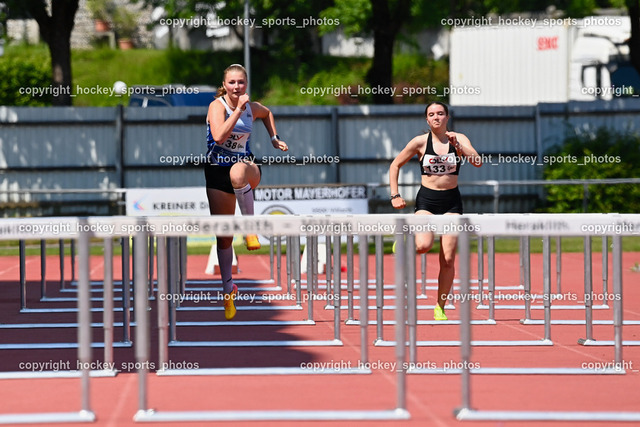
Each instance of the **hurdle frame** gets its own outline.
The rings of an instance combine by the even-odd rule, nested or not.
[[[459,420],[571,420],[640,421],[640,412],[626,412],[621,413],[588,411],[564,412],[512,411],[478,411],[471,408],[471,369],[464,368],[460,371],[462,383],[462,407],[455,413]],[[146,392],[148,369],[142,367],[138,372],[139,384],[139,409],[135,416],[137,421],[220,420],[281,420],[282,411],[256,411],[247,413],[246,418],[234,411],[183,411],[179,413],[156,412],[149,409]],[[91,360],[90,321],[89,237],[107,237],[99,233],[83,231],[76,237],[79,243],[78,318],[78,360],[84,363]],[[410,416],[406,409],[406,372],[398,370],[397,385],[397,409],[377,411],[283,411],[292,420],[327,420],[335,414],[345,417],[337,419],[405,419]],[[136,319],[138,323],[136,330],[136,361],[142,365],[149,360],[148,335],[149,322],[147,310],[149,302],[148,285],[148,265],[137,266],[134,276]],[[622,304],[622,235],[613,235],[613,268],[614,350],[616,363],[621,365],[623,345],[628,345],[622,338],[623,321]],[[404,343],[406,334],[404,298],[406,294],[403,284],[411,281],[411,272],[401,268],[396,268],[396,343]],[[95,416],[89,406],[90,372],[84,368],[81,374],[81,410],[77,413],[70,413],[71,421],[93,421]],[[470,310],[470,298],[465,298],[461,307],[461,357],[467,361],[471,361],[471,316],[464,313]],[[462,216],[458,219],[463,223],[482,224],[484,236],[494,236],[505,227],[497,223],[505,219],[488,216]],[[234,218],[217,217],[198,219],[211,225],[226,221],[235,227],[248,231],[261,218]],[[605,224],[615,221],[627,221],[640,223],[640,215],[627,215],[607,214],[596,216],[581,215],[581,220]],[[396,256],[396,265],[403,265],[411,255],[410,238],[403,244],[399,244]],[[460,259],[469,259],[470,232],[460,232]],[[97,221],[118,223],[134,220],[130,218],[95,218],[70,219],[82,224],[90,224]],[[469,262],[460,271],[462,293],[468,296],[470,291]],[[21,422],[21,415],[33,417],[31,422],[51,422],[49,414],[11,414],[17,417],[12,423]],[[285,218],[288,223],[273,221],[275,225],[285,231],[302,223],[300,218]],[[335,217],[332,221],[349,223],[375,221],[366,217],[353,216],[349,217]],[[145,260],[149,250],[148,245],[137,244],[135,248],[136,258]],[[136,218],[135,224],[140,225],[175,220],[176,218],[146,219]],[[406,359],[405,345],[397,344],[396,357],[399,362]],[[398,224],[409,223],[417,219],[413,217],[389,217]],[[579,224],[568,224],[565,235],[575,235]],[[134,238],[144,241],[149,236],[144,232],[138,232]],[[546,251],[548,257],[550,234],[544,234]],[[547,270],[546,274],[545,289],[550,291],[551,283]],[[433,223],[439,224],[452,218],[432,218]],[[3,238],[15,239],[19,233],[6,233]],[[340,294],[340,279],[332,291]],[[51,221],[50,217],[31,220]],[[361,276],[362,283],[368,283],[368,278]],[[362,303],[360,309],[365,311],[369,308]],[[366,327],[368,321],[363,317],[362,326]],[[361,292],[366,292],[367,286],[361,286]],[[405,237],[396,235],[397,242]],[[68,416],[65,412],[57,416]],[[368,418],[379,416],[389,418]],[[336,253],[340,255],[339,245]]]
[[[471,338],[471,322],[467,312],[470,313],[468,298],[463,298],[464,307],[461,312],[466,316],[461,325],[461,341],[460,354],[463,366],[460,371],[461,379],[461,406],[453,410],[456,419],[464,421],[608,421],[640,421],[640,412],[574,411],[488,410],[477,410],[472,408],[471,399],[471,377],[472,371],[470,367],[472,343]],[[614,358],[616,366],[622,366],[622,350],[623,346],[622,331],[623,324],[622,301],[622,238],[619,234],[613,236],[613,292],[616,297],[614,301]],[[467,263],[461,262],[461,292],[465,295],[470,295],[470,286],[468,274],[462,266]],[[468,232],[463,232],[459,239],[461,258],[463,253],[467,261],[469,247]],[[616,215],[612,217],[621,221],[626,217],[632,219],[633,215]],[[549,246],[549,235],[543,235],[545,248]],[[591,216],[592,220],[602,224],[602,218]],[[545,289],[551,282],[545,281]],[[586,235],[585,240],[590,239],[590,235]]]
[[[405,373],[402,369],[398,370],[397,381],[396,408],[388,410],[285,410],[223,411],[218,410],[200,411],[157,411],[149,408],[147,399],[148,373],[150,326],[147,313],[148,300],[146,296],[147,288],[140,285],[147,272],[141,272],[135,276],[136,310],[146,314],[137,317],[136,338],[136,360],[141,367],[138,371],[138,410],[134,416],[135,422],[208,421],[234,420],[238,421],[279,420],[397,420],[408,419],[410,415],[406,408],[406,381]],[[333,288],[334,302],[339,305],[334,310],[334,328],[337,340],[340,332],[340,297],[341,287],[337,284]],[[208,218],[202,221],[232,222],[234,227],[251,226],[252,218],[219,217],[214,219]],[[333,244],[334,262],[335,283],[340,283],[340,239]],[[361,358],[367,361],[366,340],[367,321],[361,323],[361,341],[362,345]],[[359,251],[366,253],[367,257],[360,260],[362,266],[366,266],[368,254],[367,236],[359,236]],[[405,347],[399,344],[396,349],[396,356],[399,366],[403,366],[405,357]],[[405,321],[396,324],[396,333],[399,342],[404,342],[405,330]],[[403,286],[396,286],[396,299],[403,302],[405,295]],[[294,262],[294,278],[299,292],[299,265]],[[148,224],[162,224],[167,219],[161,218],[146,218]],[[397,281],[404,282],[405,273],[404,269],[396,269]],[[404,304],[396,304],[396,314],[404,316]],[[137,245],[136,250],[140,251],[139,256],[145,258],[145,246]],[[299,254],[299,246],[294,242],[299,240],[299,234],[292,245],[294,253]],[[367,306],[362,304],[360,314],[366,319]],[[399,264],[404,262],[404,251],[397,254]],[[290,219],[285,223],[275,223],[276,227],[290,226]],[[361,273],[361,278],[368,281],[366,268]],[[367,287],[361,287],[361,292],[366,293]],[[268,373],[268,370],[257,369],[261,373]],[[164,285],[160,285],[159,292],[160,296]],[[295,259],[299,264],[300,257],[296,255]],[[307,291],[312,291],[314,286],[309,286]],[[398,223],[402,222],[403,218],[397,218]],[[299,221],[297,230],[301,230]],[[148,237],[141,233],[139,237]],[[233,374],[241,374],[247,372],[237,372]]]
[[[83,232],[73,237],[78,239],[79,245],[78,255],[81,266],[79,270],[78,293],[77,306],[78,304],[77,317],[78,321],[77,356],[82,368],[79,373],[80,383],[80,410],[76,412],[17,413],[0,415],[0,424],[49,423],[53,422],[62,423],[77,423],[93,422],[97,419],[90,406],[90,371],[88,367],[92,359],[91,342],[91,305],[89,267],[89,246],[91,233]],[[77,229],[79,224],[87,224],[87,218],[60,217],[62,218],[30,218],[29,221],[33,223],[50,224],[75,224]],[[8,229],[16,231],[3,234],[2,238],[8,240],[18,240],[24,245],[25,232],[19,232],[19,225],[23,219],[4,219],[3,223],[8,224]],[[44,237],[54,238],[58,237],[58,233],[49,232],[43,232]],[[21,282],[24,277],[21,273]],[[65,376],[62,372],[60,376]]]
[[[174,294],[183,293],[181,283],[186,281],[186,271],[179,277],[174,271],[183,270],[176,262],[174,253],[178,253],[179,240],[174,236],[166,236],[166,256],[158,256],[158,278],[160,274],[160,268],[168,270],[168,277],[169,285],[165,293],[164,283],[159,284],[157,305],[164,311],[164,305],[169,305],[168,325],[169,335],[167,341],[161,340],[158,344],[163,346],[159,353],[168,354],[168,347],[249,347],[272,346],[276,347],[307,346],[343,346],[339,336],[339,329],[334,333],[334,339],[297,341],[286,340],[276,341],[180,341],[177,336],[177,326],[214,326],[223,325],[227,326],[250,325],[262,326],[279,325],[312,325],[316,323],[309,308],[309,320],[291,321],[220,321],[198,322],[178,322],[177,317],[178,311],[188,311],[192,307],[183,307],[179,308],[173,299],[162,298],[162,295],[167,293]],[[291,256],[289,249],[294,253],[300,253],[300,239],[293,236],[287,236],[287,274],[289,278],[288,288],[291,292],[291,283],[295,283],[296,306],[266,307],[246,307],[246,309],[254,308],[256,310],[276,309],[303,310],[300,267],[300,257]],[[222,375],[232,372],[226,368],[202,370],[191,375]],[[169,370],[160,369],[159,375],[167,375],[184,374],[181,369],[174,373]],[[221,309],[220,307],[211,307],[203,308],[195,307],[193,311]],[[312,250],[308,252],[308,256],[315,256]],[[310,297],[308,302],[312,302],[314,298]],[[164,319],[160,319],[160,321],[164,324]],[[357,369],[355,373],[362,373]]]

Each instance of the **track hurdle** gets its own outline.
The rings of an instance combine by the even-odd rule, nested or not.
[[[341,346],[342,342],[338,339],[296,341],[286,340],[262,341],[258,343],[247,341],[196,341],[180,340],[178,336],[178,327],[211,326],[267,326],[290,325],[315,325],[311,310],[309,319],[299,320],[239,320],[227,321],[223,320],[201,321],[178,321],[179,312],[188,311],[213,310],[223,310],[222,306],[193,307],[177,305],[173,298],[166,298],[167,294],[186,294],[182,286],[183,282],[187,284],[197,282],[188,280],[183,263],[179,262],[179,253],[184,253],[179,247],[180,236],[167,235],[159,242],[158,269],[159,281],[157,302],[159,309],[159,313],[167,312],[166,322],[168,333],[167,340],[160,340],[160,354],[168,354],[170,347],[240,347],[263,346]],[[297,284],[300,280],[300,258],[290,255],[299,252],[298,236],[286,236],[288,250],[286,266],[289,279],[289,290],[295,292],[296,305],[270,306],[263,304],[252,306],[237,306],[237,310],[291,310],[296,311],[303,310],[301,289],[300,285],[295,285],[295,291],[291,287],[291,283]],[[198,375],[222,374],[228,372],[209,369],[200,369]],[[173,375],[172,370],[159,369],[159,375]],[[277,288],[265,288],[256,290],[283,290],[279,283]],[[167,277],[168,285],[164,286],[164,279],[159,278],[165,273]],[[196,288],[200,290],[211,291],[221,288]],[[160,325],[165,325],[165,318],[159,318]],[[307,256],[316,256],[312,250]],[[309,242],[313,243],[313,235]]]
[[[247,347],[276,346],[290,347],[301,346],[343,346],[340,336],[340,315],[339,310],[334,315],[335,330],[333,339],[320,340],[305,340],[297,341],[293,340],[253,341],[182,341],[177,338],[177,326],[241,326],[314,325],[313,314],[314,289],[313,285],[307,287],[308,319],[302,320],[260,320],[250,321],[246,320],[195,322],[178,322],[177,317],[178,311],[187,310],[191,307],[182,307],[178,309],[174,301],[163,297],[167,293],[173,294],[182,292],[179,285],[170,285],[179,281],[173,274],[179,267],[173,264],[175,257],[171,252],[172,244],[179,236],[166,236],[168,257],[158,256],[158,276],[162,275],[159,268],[167,269],[169,286],[165,289],[164,284],[159,284],[158,304],[163,314],[165,310],[164,306],[169,304],[168,314],[167,318],[169,335],[167,341],[160,340],[161,349],[159,354],[168,354],[168,347]],[[287,236],[287,261],[288,286],[289,292],[295,292],[296,306],[285,306],[271,307],[263,305],[252,307],[245,307],[257,310],[276,309],[285,309],[302,310],[302,295],[300,257],[294,255],[300,253],[300,235]],[[306,240],[310,248],[306,253],[309,258],[308,265],[312,266],[310,272],[311,282],[317,282],[317,243],[317,236],[309,235]],[[198,375],[216,375],[229,374],[229,369],[200,369],[197,374],[192,372],[189,374]],[[181,369],[175,373],[168,370],[161,369],[158,374],[162,375],[185,374]],[[339,281],[340,267],[333,270]],[[160,325],[165,325],[165,318],[159,318]],[[339,253],[340,245],[334,245],[333,249]],[[360,369],[349,371],[359,373],[365,372]],[[237,310],[243,310],[244,306],[238,306]],[[216,307],[207,307],[208,310]],[[217,308],[222,311],[222,306]]]
[[[397,383],[397,408],[388,410],[301,410],[239,411],[156,411],[149,409],[147,398],[147,380],[148,370],[143,367],[149,362],[148,348],[150,328],[148,317],[141,315],[137,317],[136,340],[136,349],[137,361],[143,368],[138,371],[139,389],[138,410],[134,417],[135,421],[141,422],[204,421],[222,421],[226,420],[247,421],[272,420],[394,420],[407,419],[410,415],[406,409],[406,384],[403,370],[398,370]],[[224,224],[232,225],[234,230],[255,230],[256,224],[267,219],[258,217],[249,217],[220,216],[213,218],[198,218],[197,221],[210,226]],[[309,218],[294,217],[280,218],[268,217],[272,231],[287,235],[299,236],[302,225]],[[146,313],[148,301],[146,297],[146,287],[139,286],[142,280],[143,274],[136,274],[136,310]],[[366,346],[366,330],[368,322],[364,321],[361,326],[361,341],[364,347],[360,357],[366,361],[367,357]],[[360,254],[368,254],[367,236],[358,236]],[[361,271],[361,280],[367,281],[367,257],[361,257],[360,262],[363,267]],[[337,243],[333,248],[334,252],[334,262],[338,262],[333,271],[339,271],[340,247]],[[400,335],[399,342],[404,342],[404,320],[397,322],[396,333]],[[399,366],[403,366],[405,350],[403,346],[399,346],[396,352]],[[167,218],[147,218],[148,224],[159,226]],[[398,285],[396,297],[398,301],[404,301],[404,288]],[[397,304],[396,311],[399,315],[404,313],[404,304]],[[401,269],[397,269],[396,273],[403,282],[405,272]],[[296,237],[292,246],[294,253],[299,254],[299,248],[295,243]],[[366,304],[361,309],[361,315],[366,320]],[[346,217],[336,220],[349,223],[353,219]],[[334,315],[339,323],[340,310],[336,309]],[[164,266],[158,276],[164,282]],[[340,293],[340,286],[334,286],[334,295]],[[162,282],[159,286],[159,294],[164,291],[165,286]],[[359,288],[363,294],[367,292],[366,286]],[[144,246],[140,245],[140,251],[144,251]],[[397,255],[402,259],[403,253]],[[165,327],[164,320],[160,326]],[[144,259],[142,252],[139,258]],[[160,265],[163,257],[159,257]]]
[[[53,304],[59,302],[77,302],[78,298],[77,280],[75,282],[75,248],[71,251],[72,279],[72,287],[64,286],[64,245],[65,239],[60,237],[71,236],[71,249],[76,247],[74,238],[78,235],[74,228],[78,224],[78,218],[72,217],[56,217],[55,220],[36,222],[26,218],[23,223],[17,226],[29,240],[39,239],[41,276],[40,281],[40,302]],[[113,327],[118,326],[124,326],[124,323],[113,323],[114,311],[126,311],[122,308],[115,308],[113,304],[114,298],[112,267],[112,259],[106,259],[107,252],[113,256],[112,244],[105,239],[103,244],[105,249],[105,267],[110,266],[109,283],[99,282],[104,285],[103,290],[90,288],[97,282],[89,282],[90,302],[103,302],[109,308],[91,307],[90,312],[103,311],[103,322],[89,323],[92,328],[102,327],[105,331],[104,342],[92,343],[92,347],[104,347],[105,355],[113,355],[113,347],[130,347],[131,343],[126,332],[127,328],[123,328],[125,336],[122,341],[113,342]],[[46,238],[48,232],[57,238],[60,251],[59,256],[61,275],[61,282],[60,292],[77,294],[72,297],[52,297],[47,295],[46,266]],[[18,240],[20,277],[19,281],[20,291],[20,313],[35,313],[45,316],[49,313],[78,313],[78,307],[27,307],[26,268],[26,247],[24,238]],[[54,349],[77,348],[78,344],[74,342],[14,343],[0,343],[0,350],[43,349]],[[53,323],[49,322],[1,324],[0,329],[19,329],[23,330],[49,328],[78,328],[78,322]],[[94,376],[110,376],[118,374],[114,369],[90,373]],[[90,295],[97,290],[103,292],[103,297],[94,297]],[[76,374],[67,371],[60,375],[72,376]],[[0,374],[0,377],[4,377],[17,374]],[[123,298],[121,304],[126,305]],[[50,376],[56,375],[44,374]]]
[[[104,365],[113,367],[113,355],[114,347],[131,347],[132,343],[128,336],[126,323],[114,323],[114,313],[122,310],[124,318],[128,309],[114,307],[113,252],[113,235],[103,239],[105,274],[104,280],[96,284],[103,284],[103,289],[94,289],[90,286],[96,283],[89,281],[90,302],[99,301],[103,302],[103,307],[89,308],[90,312],[103,312],[102,323],[89,321],[90,328],[102,327],[104,334],[103,342],[90,343],[92,348],[102,347],[104,351]],[[23,228],[39,238],[44,237],[40,242],[41,274],[41,293],[44,297],[41,302],[53,303],[58,302],[78,302],[78,296],[72,297],[48,297],[44,291],[46,283],[45,277],[46,271],[46,236],[42,236],[41,230],[49,230],[57,237],[65,236],[78,237],[76,224],[80,224],[78,218],[62,217],[57,217],[53,220],[41,219],[37,222],[25,219]],[[78,343],[71,342],[47,343],[0,343],[0,350],[55,349],[78,348]],[[0,325],[0,329],[19,329],[23,330],[49,328],[78,328],[79,322],[68,323],[60,323],[43,322],[39,323],[29,323],[7,324]],[[79,371],[71,370],[37,373],[13,372],[0,374],[0,378],[43,377],[73,377],[79,375]],[[72,312],[79,313],[79,308],[77,307],[23,308],[21,312],[42,314]],[[26,298],[25,275],[25,263],[24,252],[21,251],[20,262],[21,268],[20,275],[21,299]],[[92,370],[89,374],[93,377],[115,376],[119,372],[113,368],[102,370]],[[123,341],[114,341],[114,327],[123,327]],[[59,291],[78,294],[77,282],[73,282],[73,287],[65,287]],[[102,291],[102,298],[90,296],[97,291]],[[58,239],[62,251],[65,239]],[[64,263],[64,253],[60,252],[60,263]],[[71,247],[76,248],[75,240],[71,239]],[[24,246],[23,238],[18,246]],[[127,307],[125,300],[121,299],[122,304]],[[76,273],[72,273],[73,281]],[[71,266],[75,266],[74,260]]]
[[[416,341],[417,333],[410,333],[419,325],[433,325],[460,324],[462,320],[437,321],[433,320],[417,321],[417,312],[420,307],[417,304],[417,297],[413,296],[407,300],[409,335],[409,340],[407,344],[410,350],[410,363],[416,364],[416,347],[455,347],[463,345],[461,340],[434,340]],[[474,346],[502,347],[525,346],[552,346],[553,343],[550,338],[550,328],[545,328],[545,336],[538,340],[480,340],[472,342]],[[494,236],[489,236],[488,240],[489,254],[489,309],[491,314],[494,303],[493,295],[495,291],[495,243]],[[478,215],[465,215],[463,216],[447,217],[443,219],[439,216],[427,218],[429,222],[437,228],[436,234],[445,234],[444,226],[456,222],[461,228],[468,224],[465,218],[486,217]],[[405,285],[414,288],[416,274],[415,263],[415,248],[413,234],[408,234],[405,251],[413,256],[404,267],[407,271],[407,276],[413,279]],[[443,373],[438,370],[417,368],[410,368],[408,373],[427,374],[434,374]],[[424,224],[425,218],[421,217],[410,216],[405,219],[407,226]],[[472,323],[476,325],[496,325],[495,317],[490,314],[489,320],[473,320]],[[379,340],[374,344],[378,346],[394,346],[398,344],[394,341]],[[550,310],[545,310],[547,324],[550,319]],[[545,294],[549,294],[550,290],[545,284]],[[468,269],[470,261],[465,261]],[[396,286],[401,285],[396,282]]]
[[[61,423],[70,422],[93,422],[96,418],[90,406],[90,372],[89,367],[91,360],[91,310],[89,272],[89,233],[82,233],[78,235],[63,232],[64,237],[77,238],[79,243],[79,261],[81,265],[79,272],[78,305],[77,315],[78,323],[78,361],[81,367],[80,374],[80,410],[75,412],[21,413],[0,415],[0,424],[46,423],[57,422]],[[60,238],[60,232],[55,233],[43,227],[48,224],[56,224],[60,226],[86,224],[86,220],[64,217],[58,218],[0,219],[4,232],[0,237],[5,240],[18,240],[22,242],[33,237],[29,231],[24,231],[24,224],[34,224],[43,226],[41,238]],[[60,373],[59,377],[66,376],[65,373]],[[54,372],[51,376],[57,376]],[[77,225],[74,229],[78,229]]]
[[[538,345],[547,346],[553,345],[551,338],[551,283],[550,236],[546,235],[543,238],[543,291],[546,296],[544,303],[545,319],[544,337],[540,340],[525,340],[503,341],[496,340],[482,341],[472,341],[471,346],[534,346]],[[563,374],[572,375],[577,374],[610,375],[625,374],[620,370],[615,368],[595,369],[560,368],[483,368],[474,370],[474,374]],[[415,363],[415,346],[463,346],[462,333],[460,341],[432,341],[414,342],[412,330],[415,326],[415,299],[410,297],[407,303],[408,314],[409,340],[407,344],[410,350],[410,363]],[[522,216],[496,215],[468,215],[452,219],[460,222],[461,229],[485,227],[493,221],[499,224],[503,221],[507,222],[512,220],[517,221]],[[408,373],[417,374],[458,374],[460,370],[450,369],[446,371],[435,369],[410,368]],[[545,221],[554,222],[553,216],[549,219],[543,216],[531,216],[530,221],[541,223]],[[462,268],[463,264],[467,269],[470,264],[470,257],[461,258],[459,264],[461,268],[461,275],[466,273]],[[412,269],[413,263],[409,262],[399,268],[406,268],[408,277],[414,277]],[[569,216],[564,218],[560,216],[563,222],[585,220],[581,217],[573,218]],[[586,220],[605,221],[612,221],[615,219],[603,219],[601,214]],[[493,237],[501,233],[483,233],[488,237],[491,250]],[[470,292],[463,295],[463,300],[470,300]],[[635,341],[626,341],[623,345],[636,345]],[[493,271],[493,263],[489,262],[491,276]],[[442,220],[438,218],[429,219],[435,223]],[[389,345],[396,345],[394,341],[383,343]],[[408,224],[416,219],[406,218]],[[412,236],[408,235],[406,240],[412,242]],[[480,322],[470,320],[470,324],[477,324]],[[410,253],[412,245],[404,251]],[[465,227],[465,224],[471,224],[475,227]],[[465,255],[461,247],[460,254]],[[406,286],[413,282],[409,281]]]
[[[470,367],[472,346],[469,300],[464,298],[460,313],[465,313],[461,328],[462,345],[460,354],[463,367],[460,372],[462,385],[461,398],[461,407],[453,411],[458,420],[493,421],[640,421],[640,412],[564,411],[477,410],[472,408],[471,381],[473,371]],[[556,222],[563,225],[563,235],[585,235],[583,225],[590,224],[608,225],[614,222],[624,222],[640,224],[640,215],[623,215],[611,214],[594,216],[596,215],[559,215],[533,216],[527,219],[520,218],[518,222],[533,224],[542,221]],[[613,262],[614,324],[614,357],[616,366],[622,366],[623,341],[622,336],[622,235],[631,233],[622,233],[613,236]],[[509,233],[517,233],[500,223],[478,218],[482,234]],[[468,261],[469,238],[466,232],[460,235],[460,254]],[[469,277],[461,268],[461,282],[463,295],[470,295]],[[537,235],[542,235],[545,240],[544,246],[548,246],[549,236],[545,234],[545,230],[538,230]],[[494,368],[496,374],[501,368]],[[555,373],[549,370],[549,374]]]
[[[591,299],[583,304],[547,304],[554,295],[551,291],[551,285],[550,236],[543,237],[543,282],[545,286],[542,297],[546,303],[542,306],[531,306],[531,300],[530,235],[520,237],[520,278],[523,291],[524,305],[516,305],[496,304],[495,291],[495,236],[488,236],[489,246],[489,285],[488,306],[480,304],[477,308],[489,310],[489,319],[495,319],[495,310],[524,310],[524,318],[519,322],[524,325],[545,325],[545,340],[550,340],[550,325],[554,324],[565,325],[586,325],[586,339],[581,338],[578,342],[584,345],[598,345],[592,336],[592,324],[610,324],[611,321],[602,320],[594,321],[591,313],[593,309],[609,309],[608,304],[593,305]],[[592,260],[591,249],[591,238],[584,238],[585,295],[593,295],[591,271]],[[548,310],[580,310],[585,308],[585,320],[563,319],[551,319]],[[556,235],[556,284],[557,292],[561,292],[561,237]],[[607,259],[606,242],[603,249],[603,295],[606,295]],[[539,309],[544,310],[544,319],[540,320],[531,318],[531,309]],[[627,324],[640,324],[638,321],[628,321]]]
[[[584,264],[584,295],[594,296],[601,295],[602,304],[594,305],[593,298],[585,299],[584,304],[566,305],[552,305],[551,310],[585,310],[585,316],[584,320],[574,319],[565,319],[537,320],[531,318],[531,304],[529,298],[525,298],[524,306],[517,306],[501,307],[516,309],[524,307],[525,311],[525,318],[521,320],[521,324],[528,325],[539,325],[548,323],[552,325],[585,325],[585,338],[579,338],[578,343],[585,346],[594,345],[609,345],[612,341],[598,342],[593,336],[593,325],[606,325],[613,324],[613,320],[593,320],[593,310],[605,310],[610,308],[607,302],[610,298],[608,291],[608,236],[602,236],[602,294],[594,291],[592,268],[593,261],[592,248],[592,236],[585,236],[583,240]],[[524,251],[525,270],[524,283],[525,294],[530,294],[530,251],[528,242],[531,236],[527,236]],[[561,293],[561,261],[562,257],[561,250],[561,237],[556,235],[556,283],[557,293]],[[550,262],[547,254],[549,250],[543,247],[544,262],[548,264]],[[639,325],[640,321],[630,320],[624,321],[624,325]]]

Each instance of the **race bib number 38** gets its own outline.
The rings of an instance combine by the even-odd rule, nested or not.
[[[221,145],[225,150],[236,153],[245,153],[246,144],[249,136],[248,134],[241,135],[237,134],[231,134],[229,138]]]

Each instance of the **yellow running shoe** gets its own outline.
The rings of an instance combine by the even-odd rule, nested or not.
[[[254,234],[251,234],[246,236],[246,246],[249,251],[258,250],[261,246],[258,239],[258,236]]]
[[[438,305],[434,308],[434,320],[439,321],[444,321],[448,320],[443,308]]]
[[[225,316],[226,320],[231,320],[235,317],[236,313],[236,309],[234,301],[237,294],[237,285],[233,284],[231,293],[224,294],[224,302]]]

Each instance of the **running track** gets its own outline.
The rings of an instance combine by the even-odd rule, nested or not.
[[[179,410],[335,409],[393,409],[396,403],[396,374],[388,364],[396,361],[394,348],[369,345],[369,361],[377,365],[370,375],[220,376],[149,377],[149,407],[162,411]],[[627,375],[476,375],[472,377],[472,408],[485,410],[539,410],[640,411],[640,348],[627,346],[622,350]],[[360,328],[342,323],[342,347],[283,347],[170,348],[170,360],[202,368],[226,367],[298,366],[312,362],[356,366],[360,353]],[[480,367],[561,367],[581,368],[584,364],[611,363],[615,357],[613,347],[587,347],[576,344],[585,335],[585,326],[552,325],[553,346],[519,347],[473,347],[472,360]],[[412,416],[409,421],[359,422],[253,422],[257,425],[274,425],[453,426],[457,425],[496,426],[536,425],[542,423],[456,421],[452,412],[461,402],[459,375],[413,375],[407,378],[407,408]],[[80,380],[74,379],[0,379],[0,413],[76,411],[80,408]],[[322,301],[316,301],[314,308],[315,325],[178,327],[179,340],[329,340],[333,338],[333,310],[326,310]],[[97,417],[97,426],[134,426],[132,418],[137,409],[137,377],[134,371],[123,370],[114,378],[91,378],[91,407]],[[0,262],[0,325],[15,323],[76,322],[74,313],[19,313],[19,264],[15,257],[1,257]],[[496,310],[498,325],[474,325],[472,340],[535,340],[544,337],[543,325],[520,325],[524,310]],[[20,363],[58,361],[75,364],[76,350],[1,350],[0,371],[20,371]],[[630,269],[640,258],[640,253],[624,253],[623,258],[624,320],[640,320],[640,274]],[[76,330],[72,328],[56,329],[0,329],[1,343],[40,342],[76,342]],[[581,300],[583,293],[583,254],[563,254],[562,293]],[[74,303],[39,302],[40,257],[27,257],[28,307],[74,307]],[[418,347],[418,361],[426,366],[443,367],[459,360],[459,349],[455,347]],[[497,254],[496,259],[496,282],[499,287],[519,285],[518,254]],[[242,256],[239,260],[239,279],[269,279],[269,256]],[[239,311],[235,320],[302,320],[307,318],[307,306],[302,310]],[[459,325],[419,325],[418,340],[459,340]],[[69,292],[59,292],[58,257],[47,257],[48,297],[69,296]],[[189,256],[188,280],[213,278],[204,274],[207,256]],[[532,292],[542,293],[542,262],[540,254],[532,254]],[[178,320],[223,320],[222,311],[179,312]],[[135,360],[132,348],[115,348],[116,368]],[[553,310],[551,319],[584,319],[584,310]],[[600,253],[593,253],[593,290],[601,291]],[[612,325],[594,325],[594,337],[598,340],[613,340]],[[101,257],[91,257],[91,280],[102,280],[103,264]],[[394,259],[389,255],[384,258],[385,285],[394,283]],[[640,340],[640,326],[624,326],[623,340]],[[437,254],[428,256],[428,279],[434,279],[437,268]],[[612,320],[610,309],[594,311],[594,319]],[[543,425],[609,425],[613,423],[568,423],[548,422]],[[157,361],[157,338],[152,332],[151,350],[153,361]],[[473,308],[473,319],[486,319],[489,312]],[[394,339],[393,325],[384,325],[384,339]],[[427,290],[428,299],[420,299],[419,304],[433,304],[435,291]],[[419,320],[432,320],[432,310],[420,310]],[[369,260],[369,280],[375,277],[374,259],[372,255]],[[156,308],[152,301],[152,331],[156,330]],[[119,259],[115,259],[114,277],[121,277]],[[376,329],[373,325],[369,327],[369,343],[374,342]],[[94,328],[94,341],[102,341],[101,328]],[[94,361],[102,361],[102,349],[94,349]],[[534,319],[543,319],[543,310],[532,310]],[[393,320],[394,310],[385,310],[385,320]],[[472,278],[476,277],[477,261],[472,257]],[[448,310],[449,319],[458,319],[457,310]],[[275,305],[293,305],[292,300],[271,303]],[[93,322],[100,322],[103,314],[95,312]],[[230,422],[217,424],[238,426],[250,423]],[[116,328],[115,339],[121,339],[122,329]],[[218,302],[206,301],[197,304],[215,306]],[[555,274],[553,270],[551,287],[555,291]],[[369,319],[375,319],[375,311],[370,310]],[[284,267],[282,283],[287,283]],[[253,304],[241,300],[239,306]],[[212,424],[193,422],[193,426]],[[115,322],[122,321],[117,312]],[[65,271],[69,275],[69,259]],[[579,303],[563,301],[557,304]]]

